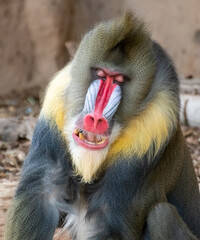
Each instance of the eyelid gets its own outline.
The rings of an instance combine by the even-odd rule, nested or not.
[[[106,77],[106,75],[104,71],[100,69],[96,70],[96,72],[97,76],[102,78]]]
[[[124,81],[124,76],[120,74],[120,75],[115,76],[114,80],[118,82],[123,83]]]
[[[116,80],[113,80],[113,83],[118,85],[121,86],[125,83],[124,82],[120,82]]]
[[[114,77],[113,82],[121,86],[126,82],[130,80],[128,76],[123,74],[119,74],[115,76]],[[93,68],[94,71],[96,76],[95,78],[95,80],[97,76],[98,77],[103,80],[105,80],[107,74],[105,73],[103,69]]]

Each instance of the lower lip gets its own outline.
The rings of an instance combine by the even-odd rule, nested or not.
[[[72,135],[74,139],[78,144],[87,149],[94,150],[99,150],[104,148],[108,145],[109,141],[107,138],[104,143],[100,144],[90,144],[82,140],[74,133]]]

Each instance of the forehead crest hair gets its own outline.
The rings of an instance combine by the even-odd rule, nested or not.
[[[86,65],[97,64],[102,64],[105,60],[109,64],[116,64],[120,63],[120,66],[130,72],[132,71],[133,65],[133,61],[135,66],[140,64],[140,62],[137,62],[138,56],[143,56],[142,59],[143,64],[149,64],[150,57],[153,59],[150,55],[151,51],[150,52],[151,44],[149,40],[149,33],[145,28],[143,23],[137,18],[133,17],[132,13],[128,13],[122,17],[118,17],[111,21],[97,25],[93,30],[86,34],[81,42],[78,50],[75,56],[74,63],[79,63],[79,67],[82,64]]]

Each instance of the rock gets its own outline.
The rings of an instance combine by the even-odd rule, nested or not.
[[[34,129],[36,122],[36,118],[30,117],[24,117],[23,119],[15,118],[1,118],[0,121],[0,138],[2,141],[9,142],[14,142],[18,140],[18,138],[21,138],[26,139],[30,141],[32,138]]]
[[[180,97],[181,101],[180,118],[182,123],[192,127],[196,126],[200,127],[200,97],[199,95],[181,94]]]
[[[19,126],[17,133],[18,133],[18,137],[26,139],[30,141],[31,141],[33,134],[36,123],[36,118],[30,117],[24,117],[23,120]]]
[[[17,140],[18,139],[18,135],[17,130],[20,123],[17,119],[12,118],[12,119],[1,118],[0,121],[0,138],[2,141],[9,142],[13,142]]]

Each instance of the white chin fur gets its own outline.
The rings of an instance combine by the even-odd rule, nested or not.
[[[68,121],[67,122],[64,129],[64,134],[66,137],[69,143],[69,149],[72,159],[73,164],[75,168],[75,173],[81,176],[83,181],[88,183],[92,181],[101,165],[105,160],[110,146],[114,141],[116,139],[120,132],[121,128],[119,124],[115,123],[113,127],[112,132],[109,138],[109,143],[104,149],[98,150],[90,150],[83,147],[82,147],[76,143],[72,135],[73,131],[75,127],[75,123],[78,117],[79,116],[77,116]]]

